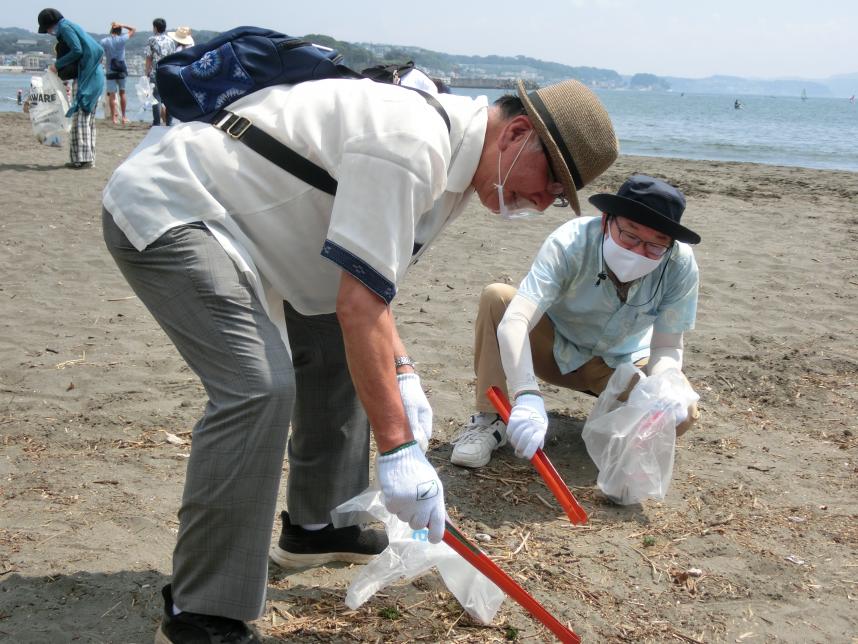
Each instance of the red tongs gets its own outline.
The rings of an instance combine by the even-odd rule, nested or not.
[[[585,511],[566,485],[559,474],[541,448],[536,450],[536,452],[531,461],[573,524],[585,524],[588,518]],[[498,387],[492,386],[487,391],[487,396],[492,403],[504,422],[508,424],[511,410],[510,402]]]
[[[485,554],[467,540],[455,526],[448,520],[446,524],[443,539],[450,547],[524,608],[549,629],[564,644],[580,644],[580,637],[560,622]]]

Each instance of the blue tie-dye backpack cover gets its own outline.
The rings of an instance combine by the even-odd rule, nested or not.
[[[245,26],[230,30],[211,40],[166,56],[157,63],[156,82],[161,99],[170,114],[182,121],[197,120],[211,122],[218,112],[242,96],[275,84],[294,84],[305,81],[329,78],[354,78],[360,75],[341,64],[342,56],[335,50],[317,45],[267,29]]]

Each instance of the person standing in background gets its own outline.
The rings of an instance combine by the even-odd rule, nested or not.
[[[111,121],[116,125],[118,121],[116,98],[118,93],[122,124],[127,124],[126,109],[127,105],[126,92],[127,65],[125,59],[125,50],[127,41],[136,33],[136,29],[131,26],[113,22],[111,26],[110,35],[102,39],[100,43],[105,53],[104,59],[107,83],[107,92]],[[127,30],[125,34],[122,33],[123,29]]]
[[[65,116],[73,118],[70,134],[70,160],[65,166],[74,169],[93,168],[95,157],[96,132],[95,125],[95,113],[99,99],[105,88],[105,77],[101,62],[104,52],[101,46],[78,25],[64,18],[58,10],[51,8],[45,8],[38,15],[38,32],[42,34],[49,33],[68,46],[69,51],[56,59],[50,69],[55,72],[60,68],[70,65],[77,65],[77,73],[74,83],[70,108]]]
[[[168,36],[176,43],[175,51],[177,52],[186,49],[195,45],[195,42],[192,33],[191,28],[187,26],[180,26],[174,31],[168,32]]]
[[[191,28],[187,26],[180,26],[174,31],[168,32],[168,36],[176,42],[176,46],[175,51],[179,51],[195,45],[195,42],[193,37]]]
[[[153,35],[147,40],[146,53],[145,72],[154,87],[153,96],[159,101],[152,106],[153,119],[152,126],[160,126],[162,119],[166,126],[172,125],[172,119],[165,107],[161,104],[155,76],[155,68],[160,59],[176,51],[175,41],[166,34],[166,21],[162,18],[156,18],[153,22]]]

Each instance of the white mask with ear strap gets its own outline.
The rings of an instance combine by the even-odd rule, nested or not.
[[[530,137],[533,133],[532,128],[525,138],[523,143],[507,171],[506,175],[501,180],[501,152],[498,153],[498,179],[499,183],[495,184],[498,194],[498,204],[500,217],[507,220],[521,219],[542,213],[536,204],[525,198],[518,196],[513,203],[507,204],[504,197],[504,185],[512,169],[525,148]]]
[[[609,230],[604,236],[603,247],[603,253],[604,261],[620,282],[627,283],[640,278],[654,271],[665,257],[654,259],[644,256],[622,247],[614,241]]]

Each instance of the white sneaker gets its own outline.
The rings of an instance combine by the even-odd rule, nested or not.
[[[462,432],[453,442],[454,446],[451,457],[451,462],[457,465],[475,468],[481,467],[489,463],[493,451],[507,443],[506,425],[496,413],[478,413],[470,417],[470,422],[464,426]]]

